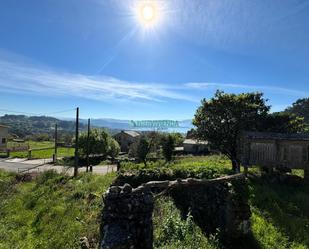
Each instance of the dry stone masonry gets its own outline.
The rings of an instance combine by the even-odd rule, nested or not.
[[[129,184],[125,184],[123,187],[115,186],[110,187],[104,198],[104,206],[102,218],[102,227],[103,239],[101,245],[101,249],[124,249],[129,248],[144,249],[148,249],[152,248],[153,235],[152,216],[154,203],[153,196],[149,188],[140,187],[133,190]]]
[[[174,181],[162,181],[148,182],[134,189],[128,184],[121,186],[111,186],[104,196],[104,207],[102,217],[101,236],[101,249],[149,249],[153,248],[153,236],[152,215],[154,204],[154,192],[162,194],[169,194],[174,200],[176,206],[180,209],[184,216],[190,211],[196,224],[207,234],[212,234],[219,230],[224,240],[229,241],[240,238],[246,235],[250,232],[250,219],[251,213],[246,197],[246,185],[244,176],[241,174],[208,180],[193,179],[191,178],[183,180],[179,179]]]

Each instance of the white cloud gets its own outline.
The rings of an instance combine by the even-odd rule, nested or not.
[[[189,83],[183,84],[187,87],[191,89],[195,89],[197,90],[204,89],[219,88],[223,88],[223,90],[232,88],[237,89],[255,91],[270,92],[276,94],[292,96],[301,97],[307,97],[309,96],[309,92],[298,90],[291,89],[282,87],[274,86],[253,85],[243,84],[222,83],[202,82],[198,83],[192,82],[193,83]]]
[[[93,76],[78,74],[59,72],[52,70],[20,63],[6,61],[0,59],[0,81],[1,91],[45,95],[72,96],[97,100],[104,101],[112,99],[122,101],[126,100],[143,101],[157,101],[162,102],[168,99],[192,101],[195,102],[194,98],[182,93],[178,89],[168,85],[151,83],[139,83],[126,81],[115,78],[104,76]]]

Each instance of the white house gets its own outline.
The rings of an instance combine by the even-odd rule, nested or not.
[[[208,141],[197,140],[193,139],[185,139],[183,143],[184,152],[192,154],[201,154],[209,152],[209,145]]]

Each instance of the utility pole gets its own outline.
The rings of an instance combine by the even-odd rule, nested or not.
[[[88,120],[88,124],[87,139],[87,165],[86,172],[88,172],[89,166],[89,162],[90,146],[90,140],[89,142],[90,136],[90,117]],[[91,168],[91,173],[92,171],[92,166]]]
[[[77,107],[76,112],[76,124],[75,141],[75,156],[74,173],[74,177],[76,177],[78,173],[78,158],[79,160],[78,145],[79,129],[79,107]]]
[[[58,138],[58,134],[57,129],[58,131],[58,126],[56,122],[55,127],[54,142],[55,143],[54,146],[54,156],[53,160],[54,164],[56,164],[57,158],[57,148]]]

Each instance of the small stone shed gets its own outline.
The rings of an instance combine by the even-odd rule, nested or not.
[[[254,165],[271,168],[275,167],[277,168],[300,169],[304,169],[306,175],[308,176],[309,166],[309,134],[289,134],[275,133],[253,132],[244,132],[241,139],[240,148],[241,153],[240,157],[243,165],[248,166]]]
[[[185,153],[196,154],[200,154],[209,152],[209,146],[208,141],[205,141],[193,139],[185,139],[183,143],[183,148]]]
[[[124,130],[114,135],[115,140],[119,143],[121,151],[122,152],[128,152],[131,145],[132,144],[137,141],[140,135],[138,132],[134,131],[132,131]]]
[[[0,150],[6,149],[7,147],[8,131],[8,126],[2,125],[0,125]]]

